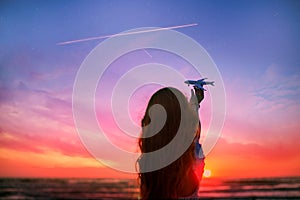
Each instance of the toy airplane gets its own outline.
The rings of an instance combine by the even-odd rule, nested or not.
[[[196,81],[194,80],[188,80],[183,83],[185,83],[189,85],[187,86],[192,85],[194,85],[194,87],[198,87],[197,88],[205,91],[207,90],[202,87],[205,85],[210,85],[214,86],[214,81],[210,82],[206,81],[203,81],[208,78],[202,78],[204,79],[200,79]]]

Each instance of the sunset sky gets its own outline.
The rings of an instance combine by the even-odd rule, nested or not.
[[[195,23],[199,25],[175,30],[192,38],[204,47],[214,61],[219,70],[223,80],[226,93],[226,116],[221,135],[216,145],[206,158],[206,169],[211,170],[213,177],[241,177],[300,176],[300,157],[299,153],[300,139],[300,23],[300,1],[138,1],[99,1],[1,1],[0,8],[0,177],[136,177],[136,174],[123,173],[106,167],[89,154],[80,140],[74,123],[72,111],[72,93],[76,74],[85,58],[103,39],[58,46],[57,43],[77,39],[114,34],[141,27],[166,27]],[[123,136],[110,117],[106,115],[107,108],[104,103],[106,96],[123,72],[139,64],[153,62],[165,64],[179,71],[187,78],[196,78],[193,69],[184,61],[165,52],[151,50],[135,52],[114,62],[99,84],[96,93],[96,113],[99,123],[103,125],[108,137],[117,145],[129,151],[136,151],[136,139]],[[131,118],[138,124],[143,114],[148,99],[159,86],[149,85],[136,91],[129,103]],[[209,90],[207,97],[201,105],[200,114],[204,131],[209,127],[211,111]],[[108,149],[102,149],[109,156],[113,156]],[[136,137],[140,133],[133,133]]]

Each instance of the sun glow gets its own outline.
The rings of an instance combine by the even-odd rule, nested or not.
[[[203,175],[206,179],[207,178],[211,177],[212,173],[211,174],[211,170],[207,169],[205,169]]]

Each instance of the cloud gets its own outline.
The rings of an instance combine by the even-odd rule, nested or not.
[[[11,160],[15,160],[21,163],[25,164],[29,164],[32,166],[51,168],[56,167],[70,168],[93,167],[104,167],[100,162],[95,159],[91,157],[73,156],[66,155],[49,149],[44,151],[42,152],[44,153],[30,152],[24,152],[12,149],[2,148],[0,148],[0,159]]]
[[[288,141],[294,141],[299,138],[297,133],[300,128],[300,104],[298,103],[300,100],[300,84],[299,73],[294,71],[288,71],[284,67],[276,65],[270,65],[263,74],[254,78],[250,76],[246,78],[236,77],[226,82],[227,100],[228,104],[226,122],[224,127],[223,136],[231,141],[242,142],[244,141],[260,143],[283,140]]]
[[[14,88],[0,88],[1,92],[0,105],[1,112],[0,117],[1,125],[0,142],[1,146],[8,147],[15,149],[26,151],[41,152],[40,146],[47,146],[50,148],[68,155],[81,155],[88,156],[80,141],[73,123],[71,102],[67,100],[60,98],[59,94],[54,94],[50,92],[42,90],[33,90],[21,81],[18,86]]]
[[[277,161],[281,161],[293,159],[299,157],[298,149],[300,142],[288,143],[279,141],[276,143],[267,143],[263,144],[253,143],[248,143],[228,142],[225,138],[220,138],[218,142],[214,151],[217,151],[220,156],[227,157],[227,156],[232,157],[242,157],[248,159],[249,161],[252,160]],[[300,168],[300,162],[299,165]]]
[[[300,76],[296,73],[292,74],[288,74],[284,72],[281,68],[273,64],[268,67],[263,75],[259,81],[259,85],[257,82],[255,85],[256,88],[253,89],[254,96],[261,97],[261,100],[264,100],[268,102],[272,102],[276,104],[285,103],[289,106],[294,101],[300,99]]]

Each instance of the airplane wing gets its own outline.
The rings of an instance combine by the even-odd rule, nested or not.
[[[208,78],[202,78],[204,79],[200,79],[196,82],[202,82]]]

